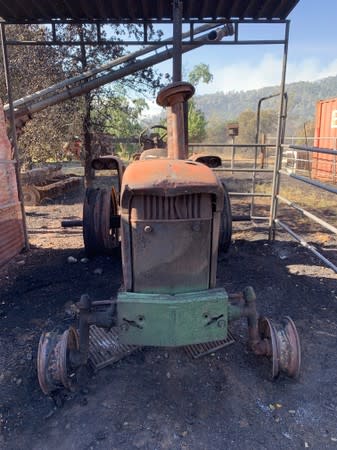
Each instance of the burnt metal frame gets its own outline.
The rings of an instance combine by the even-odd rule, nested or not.
[[[163,45],[163,41],[149,40],[147,29],[150,24],[164,24],[173,25],[173,40],[164,40],[166,46],[173,45],[173,81],[181,81],[181,64],[184,45],[200,46],[200,44],[219,45],[283,45],[283,56],[278,123],[278,129],[276,139],[276,157],[273,175],[273,184],[269,223],[269,235],[272,240],[275,235],[278,196],[280,179],[280,172],[282,161],[281,153],[283,120],[286,68],[287,62],[290,20],[281,19],[259,19],[255,20],[249,19],[211,19],[183,20],[182,15],[182,0],[174,0],[172,4],[173,10],[173,23],[170,19],[164,20],[107,20],[101,21],[85,20],[81,21],[75,20],[27,21],[10,21],[1,23],[1,42],[3,50],[3,60],[6,79],[10,113],[10,122],[12,133],[12,141],[16,163],[17,183],[22,213],[25,243],[25,248],[29,248],[28,234],[25,217],[23,197],[19,174],[20,172],[14,114],[13,100],[7,47],[14,45],[64,45],[68,46],[83,45],[83,42],[58,41],[56,30],[57,25],[72,24],[95,24],[97,28],[97,41],[85,41],[84,45],[106,45],[110,44],[131,45],[154,45],[159,44]],[[50,41],[23,41],[6,39],[6,26],[15,24],[28,25],[28,24],[51,25],[53,39]],[[285,25],[284,39],[272,40],[261,39],[255,40],[239,40],[239,28],[240,24],[252,24]],[[221,41],[201,41],[195,42],[193,35],[194,26],[198,24],[225,24],[231,22],[234,27],[234,36],[232,40]],[[101,25],[134,24],[143,26],[144,37],[143,41],[123,40],[114,41],[101,39]],[[190,39],[181,39],[183,24],[189,24]]]
[[[274,223],[286,232],[303,247],[309,250],[320,260],[327,266],[337,273],[337,265],[328,259],[312,245],[305,241],[303,237],[293,231],[292,228],[275,216]],[[337,236],[337,228],[319,217],[296,204],[285,197],[281,196],[277,190],[276,197],[277,201],[285,204],[301,213],[312,221],[317,223]],[[302,183],[310,185],[336,195],[337,193],[337,188],[330,185],[313,180],[307,177],[288,172],[280,167],[278,171],[278,178],[282,175],[292,178]],[[289,148],[295,150],[301,150],[309,153],[326,154],[333,156],[335,159],[337,156],[337,150],[326,149],[322,148],[297,145],[291,145],[289,146],[281,145],[281,162],[282,158],[283,150]]]
[[[284,39],[251,39],[241,40],[239,37],[239,28],[241,24],[271,24],[278,25],[287,24],[290,20],[246,19],[231,19],[229,20],[221,18],[216,20],[210,19],[185,20],[181,18],[181,12],[177,18],[173,17],[173,22],[170,20],[162,20],[140,21],[121,20],[121,21],[110,20],[102,21],[94,21],[56,20],[52,21],[8,22],[3,22],[5,26],[14,24],[25,25],[35,24],[38,25],[47,25],[51,27],[52,39],[48,40],[21,40],[11,39],[6,41],[6,45],[37,45],[56,46],[60,45],[73,46],[83,45],[83,41],[77,40],[67,41],[63,41],[57,38],[57,27],[70,24],[79,25],[95,24],[97,31],[96,33],[97,39],[93,40],[85,40],[84,44],[92,46],[99,45],[114,45],[117,43],[121,45],[162,45],[164,40],[155,39],[148,39],[148,27],[153,24],[164,25],[185,24],[189,25],[189,38],[184,40],[181,45],[197,45],[201,43],[216,45],[233,45],[284,44]],[[197,43],[194,42],[193,33],[194,28],[203,24],[211,24],[218,25],[230,23],[234,25],[234,33],[233,40],[213,42],[207,41]],[[144,39],[137,41],[129,39],[109,40],[111,39],[102,39],[102,26],[109,25],[139,25],[143,27]],[[179,26],[176,38],[165,40],[166,45],[175,45],[179,40]],[[172,36],[176,36],[174,32]]]

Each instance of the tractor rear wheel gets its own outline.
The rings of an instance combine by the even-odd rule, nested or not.
[[[110,193],[107,189],[91,188],[86,188],[83,210],[83,237],[86,254],[90,256],[101,254],[108,254],[119,245],[119,235],[118,228],[111,228],[112,217],[118,215],[118,208],[116,194],[113,187]]]
[[[232,218],[230,198],[228,192],[227,188],[224,182],[222,182],[224,190],[224,205],[220,225],[219,248],[220,251],[227,252],[229,248],[231,243],[232,231]]]

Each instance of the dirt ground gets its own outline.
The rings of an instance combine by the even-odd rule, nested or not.
[[[302,349],[302,366],[300,378],[295,381],[282,376],[274,382],[270,380],[271,366],[267,359],[253,355],[247,348],[246,325],[244,321],[234,322],[231,327],[236,342],[215,353],[193,361],[182,348],[170,349],[145,348],[96,373],[89,370],[81,376],[77,390],[54,400],[45,396],[39,388],[36,372],[37,345],[42,330],[64,330],[74,321],[72,305],[86,292],[95,300],[114,297],[123,282],[119,257],[97,257],[85,263],[79,262],[84,255],[81,229],[61,229],[60,219],[82,218],[82,191],[59,198],[50,205],[26,208],[31,247],[30,251],[17,257],[0,271],[0,448],[8,450],[30,449],[34,450],[139,449],[157,450],[281,449],[337,449],[337,362],[336,353],[337,331],[337,296],[336,273],[322,266],[314,256],[281,233],[274,242],[268,242],[266,229],[251,223],[234,223],[233,244],[228,255],[221,255],[218,270],[218,285],[223,286],[232,294],[251,284],[256,290],[260,313],[277,320],[286,315],[291,316],[295,322],[300,336]],[[329,238],[325,242],[327,253],[337,246]],[[77,258],[77,263],[69,264],[66,259],[70,256]]]

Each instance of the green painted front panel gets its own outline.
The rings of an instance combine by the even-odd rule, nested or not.
[[[156,346],[180,346],[223,339],[227,336],[228,308],[228,296],[223,288],[203,291],[173,295],[165,294],[144,294],[127,292],[119,293],[118,297],[117,308],[118,325],[120,326],[120,343],[125,344]]]

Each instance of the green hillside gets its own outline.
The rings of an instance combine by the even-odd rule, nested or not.
[[[333,77],[329,77],[313,82],[301,82],[291,83],[286,86],[286,90],[289,97],[288,106],[287,135],[292,135],[306,122],[314,120],[315,114],[315,105],[318,100],[337,97],[337,75]],[[274,86],[254,90],[235,92],[230,92],[226,94],[219,92],[212,94],[196,96],[195,99],[197,105],[204,113],[207,120],[216,119],[227,121],[236,119],[240,113],[248,109],[256,111],[257,106],[259,99],[277,93],[280,87]],[[278,98],[267,100],[264,104],[264,109],[269,109],[278,110]]]

